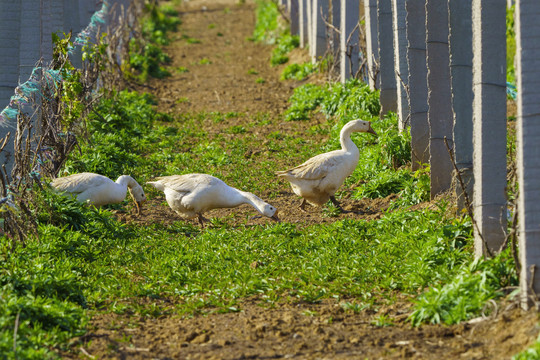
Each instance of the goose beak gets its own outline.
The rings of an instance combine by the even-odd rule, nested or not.
[[[378,136],[378,135],[375,131],[371,126],[371,123],[369,126],[369,130],[368,128],[367,132],[376,135],[374,136]]]
[[[140,216],[141,214],[142,205],[144,201],[136,201],[135,204],[136,204],[137,212],[137,216]]]
[[[271,218],[273,220],[277,222],[281,222],[281,221],[277,215],[278,214],[278,210],[276,210],[276,212],[274,214]]]

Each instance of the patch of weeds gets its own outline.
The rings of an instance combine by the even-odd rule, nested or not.
[[[246,72],[250,75],[258,75],[258,71],[257,71],[254,69],[248,69],[248,72]]]
[[[259,84],[262,84],[266,82],[266,80],[264,78],[260,77],[258,77],[255,82]]]
[[[233,126],[229,129],[230,133],[235,134],[242,134],[246,132],[246,128],[240,125],[236,125],[234,126]]]
[[[376,317],[371,323],[373,325],[379,327],[383,327],[394,326],[394,323],[392,319],[387,315],[385,315],[384,314]]]
[[[393,202],[392,203],[389,209],[392,210],[401,207],[405,207],[418,204],[422,202],[430,201],[430,188],[431,184],[430,177],[430,170],[429,166],[426,166],[414,172],[411,179],[405,185],[398,195],[398,199]]]
[[[516,39],[514,23],[514,19],[515,5],[513,5],[506,9],[506,37],[507,51],[506,55],[507,73],[507,82],[514,84],[516,83],[515,75],[514,60],[516,52]]]
[[[142,21],[142,38],[131,38],[129,42],[129,68],[124,71],[127,78],[145,82],[149,76],[157,78],[163,78],[170,75],[163,65],[169,64],[171,60],[169,56],[162,51],[161,46],[169,43],[168,33],[177,30],[177,27],[180,23],[175,10],[165,6],[160,7],[155,4],[147,4],[145,14]]]
[[[181,66],[177,68],[176,71],[178,73],[186,73],[190,71],[185,67]]]
[[[201,65],[207,65],[213,63],[207,58],[203,58],[197,62]]]
[[[198,39],[197,39],[189,37],[189,38],[186,39],[186,42],[189,44],[199,44],[202,42]]]
[[[540,359],[540,336],[539,336],[534,344],[527,349],[517,354],[512,357],[512,360],[535,360]]]
[[[285,113],[285,120],[290,121],[301,120],[305,120],[309,119],[310,112],[316,109],[324,100],[328,93],[326,89],[320,86],[310,84],[306,84],[295,89],[289,101],[291,105],[290,106]]]
[[[256,8],[256,22],[253,34],[249,39],[250,41],[261,42],[268,44],[274,44],[279,37],[284,33],[284,29],[279,29],[278,22],[278,18],[280,15],[277,2],[260,0],[256,0],[257,7]]]
[[[216,26],[216,24],[212,23],[208,25],[208,29],[214,29]]]
[[[513,259],[508,249],[492,259],[485,260],[477,259],[470,263],[464,264],[456,275],[449,281],[431,288],[418,298],[415,308],[409,319],[415,327],[423,323],[439,324],[437,323],[454,324],[480,314],[488,310],[485,305],[490,300],[500,298],[505,294],[501,289],[511,286],[517,286],[519,282]],[[468,237],[470,234],[464,234],[458,229],[448,227],[445,231],[452,234],[453,242],[461,236]],[[458,235],[456,238],[456,230]]]
[[[351,311],[355,313],[359,313],[367,309],[371,308],[371,304],[361,304],[353,302],[344,302],[340,303],[341,308],[346,311]]]
[[[312,64],[311,62],[306,62],[302,64],[297,64],[295,63],[288,65],[284,69],[280,77],[281,80],[292,79],[296,80],[301,81],[305,79],[310,75],[315,72],[316,72],[317,68],[316,64]]]
[[[179,104],[182,103],[188,103],[191,101],[186,97],[182,97],[178,99],[175,102]]]
[[[270,61],[272,66],[274,66],[286,63],[289,59],[287,55],[290,51],[299,46],[299,37],[295,35],[285,34],[277,39],[277,46],[275,46],[272,52],[271,59]]]

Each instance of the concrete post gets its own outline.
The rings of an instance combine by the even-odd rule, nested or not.
[[[392,8],[391,0],[378,0],[378,33],[379,55],[380,83],[380,93],[381,117],[390,111],[396,112],[397,108],[397,97],[396,80],[394,68],[394,50],[392,24]]]
[[[445,136],[451,148],[453,144],[453,120],[449,63],[448,24],[448,9],[447,0],[427,0],[426,5],[426,55],[428,72],[427,76],[428,92],[428,119],[430,130],[430,159],[431,181],[431,199],[451,188],[452,180],[453,166],[444,141]]]
[[[506,182],[506,28],[505,24],[506,10],[505,0],[472,0],[473,46],[473,89],[474,93],[473,110],[473,135],[474,153],[473,157],[474,169],[474,214],[481,233],[475,232],[475,250],[476,256],[486,255],[486,251],[482,238],[492,252],[498,250],[505,239],[506,231],[506,196],[505,192]]]
[[[18,85],[19,69],[20,38],[21,20],[21,2],[17,0],[0,1],[0,54],[3,54],[0,58],[0,112],[10,103],[11,98],[14,94],[14,89]],[[3,152],[0,155],[0,164],[5,164],[9,174],[13,166],[13,153],[14,149],[13,144],[15,124],[6,124],[2,123],[0,127],[0,138],[6,136],[8,132],[11,132],[11,138]]]
[[[379,64],[378,41],[377,30],[378,26],[377,15],[377,0],[364,0],[365,29],[366,39],[366,49],[368,80],[369,85],[372,90],[378,89],[380,85],[379,78]]]
[[[343,84],[348,78],[352,77],[357,73],[359,65],[359,12],[359,1],[353,1],[341,0],[341,22],[340,27],[341,31],[340,44],[340,79]]]
[[[84,28],[89,24],[91,17],[95,11],[95,7],[92,1],[92,3],[91,3],[87,0],[79,0],[79,21],[82,26],[82,28]]]
[[[427,83],[426,44],[426,13],[425,0],[406,0],[406,10],[407,14],[406,19],[408,48],[407,46],[407,56],[409,72],[409,77],[408,81],[410,97],[409,97],[411,144],[411,149],[412,169],[415,171],[421,168],[421,164],[429,164],[429,126],[427,116],[428,107],[427,98],[428,94]]]
[[[327,48],[327,36],[326,25],[325,21],[328,21],[329,17],[329,7],[328,0],[312,0],[312,45],[310,48],[310,53],[312,58],[312,62],[315,63],[322,57],[325,55]]]
[[[20,32],[19,66],[19,84],[27,81],[31,74],[33,69],[41,56],[40,49],[40,43],[41,39],[40,32],[41,14],[40,7],[36,5],[35,0],[21,0],[21,18],[25,21],[21,21]]]
[[[290,2],[288,12],[289,10],[290,22],[290,29],[291,35],[299,35],[299,0],[289,0]]]
[[[330,38],[332,46],[331,47],[333,54],[335,58],[335,63],[339,63],[341,43],[340,42],[340,33],[334,29],[341,29],[341,8],[342,8],[341,4],[342,0],[330,0],[329,4],[331,5],[331,10],[330,8],[331,14],[332,24],[333,28],[330,31],[331,36]]]
[[[305,48],[308,42],[308,24],[307,7],[307,3],[311,0],[298,0],[299,8],[299,43],[301,48]]]
[[[538,271],[540,267],[540,182],[537,177],[540,172],[540,149],[538,145],[540,137],[540,24],[538,20],[540,15],[540,3],[536,0],[517,0],[515,10],[516,48],[516,78],[518,91],[517,96],[517,147],[518,161],[517,165],[519,189],[518,202],[518,230],[521,270],[520,282],[523,305],[527,308],[529,296],[540,293],[540,277]],[[529,287],[532,281],[532,289]]]
[[[449,40],[450,48],[450,64],[452,99],[452,106],[454,118],[454,124],[453,131],[455,160],[465,187],[463,190],[459,183],[455,183],[455,188],[458,211],[465,209],[464,190],[472,202],[474,180],[472,166],[473,149],[472,136],[473,129],[472,118],[472,104],[473,100],[472,83],[472,9],[470,0],[448,0],[450,32]]]
[[[313,38],[312,34],[313,24],[313,13],[312,8],[313,0],[306,0],[306,4],[307,26],[307,43],[310,56],[312,50],[311,50],[313,46]]]
[[[408,86],[407,42],[406,31],[406,17],[405,0],[392,0],[393,27],[394,37],[393,35],[394,47],[394,67],[396,75],[397,103],[397,111],[399,128],[401,132],[405,127],[409,125],[409,121]]]

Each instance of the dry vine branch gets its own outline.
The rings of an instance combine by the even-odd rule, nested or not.
[[[469,197],[464,183],[460,172],[458,168],[453,154],[453,150],[451,148],[448,144],[447,136],[444,137],[444,142],[446,146],[448,152],[458,180],[463,193],[466,207],[466,209],[477,232],[477,233],[481,240],[489,257],[493,257],[493,254],[482,234],[473,214],[472,202],[471,202]]]

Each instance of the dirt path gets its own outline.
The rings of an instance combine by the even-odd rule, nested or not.
[[[104,359],[357,359],[402,358],[435,359],[507,359],[534,341],[538,333],[536,314],[532,312],[524,314],[513,304],[507,304],[498,311],[496,316],[482,321],[451,326],[425,326],[414,330],[406,320],[411,303],[405,299],[390,307],[379,309],[378,313],[371,311],[352,312],[343,310],[335,300],[326,300],[320,304],[282,304],[272,308],[262,307],[257,299],[248,299],[240,303],[241,312],[184,318],[173,316],[146,318],[126,315],[96,314],[92,320],[89,333],[82,338],[66,358],[87,358],[85,353]],[[249,2],[241,6],[234,0],[185,0],[181,8],[182,25],[177,40],[168,47],[167,51],[173,58],[172,68],[186,67],[188,72],[174,72],[172,77],[151,82],[152,90],[158,97],[160,111],[175,113],[222,112],[242,112],[248,115],[234,120],[248,122],[259,113],[267,113],[277,117],[287,108],[287,100],[296,84],[279,81],[280,68],[270,68],[269,63],[271,47],[246,41],[254,29],[254,5]],[[282,122],[278,124],[280,131],[300,132],[310,125],[305,122]],[[336,221],[319,217],[313,213],[310,221]],[[168,208],[158,206],[163,213],[153,215],[163,218]],[[171,221],[178,219],[171,211]],[[389,320],[381,323],[381,315]],[[198,39],[202,44],[194,44]]]

